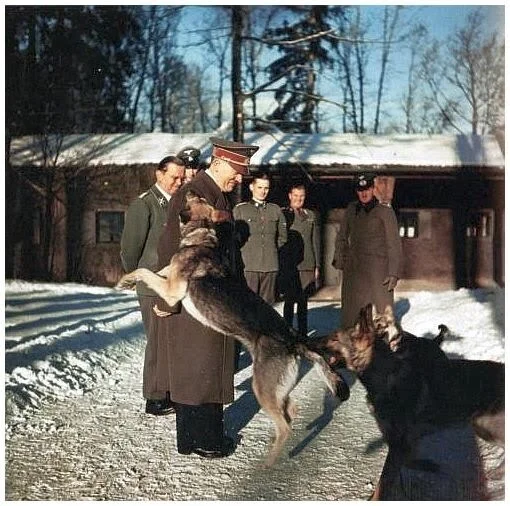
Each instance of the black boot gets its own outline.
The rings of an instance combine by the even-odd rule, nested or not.
[[[170,398],[169,392],[167,392],[166,399],[147,399],[146,404],[145,413],[150,414],[157,416],[162,416],[175,413],[175,408]]]

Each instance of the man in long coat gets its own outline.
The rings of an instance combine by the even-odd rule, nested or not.
[[[177,451],[182,454],[195,453],[206,458],[225,457],[234,451],[234,442],[224,435],[223,420],[223,404],[230,403],[234,400],[233,378],[234,372],[234,340],[203,325],[189,315],[182,306],[170,308],[162,299],[158,299],[157,309],[172,314],[164,319],[168,326],[171,396],[176,407]],[[234,236],[234,226],[228,194],[242,181],[242,175],[248,174],[248,165],[251,157],[258,147],[211,138],[213,145],[211,165],[207,170],[198,172],[192,181],[183,186],[176,194],[169,205],[166,227],[161,237],[158,248],[160,268],[168,265],[180,242],[180,226],[179,215],[184,206],[186,191],[192,190],[217,209],[224,212],[225,221],[216,224],[216,232],[219,239],[219,247],[226,265],[230,267],[233,276],[239,272],[239,252]]]
[[[342,328],[346,329],[354,325],[362,307],[369,303],[373,303],[380,312],[384,311],[385,307],[394,303],[394,292],[400,273],[402,255],[401,244],[395,212],[390,206],[379,202],[374,195],[374,174],[361,174],[355,179],[358,200],[350,203],[346,209],[345,216],[336,240],[333,266],[343,271],[341,294],[342,308]]]
[[[157,250],[159,238],[165,225],[168,202],[182,184],[185,172],[184,163],[179,157],[167,156],[161,160],[155,171],[156,183],[129,204],[122,235],[120,255],[123,267],[127,273],[142,267],[157,271],[158,255]],[[145,412],[152,415],[167,415],[175,411],[170,401],[168,367],[167,337],[161,331],[163,327],[161,320],[152,311],[158,295],[140,281],[136,287],[145,331],[147,339],[144,358],[142,392],[146,402]]]

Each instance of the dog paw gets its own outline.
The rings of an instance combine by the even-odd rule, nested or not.
[[[136,285],[136,281],[135,280],[127,279],[125,280],[121,279],[114,287],[115,290],[119,290],[134,289]]]

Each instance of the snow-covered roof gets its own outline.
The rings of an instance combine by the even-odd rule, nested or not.
[[[296,134],[251,132],[245,134],[245,142],[261,147],[252,158],[252,166],[286,166],[303,164],[338,170],[360,167],[409,168],[454,170],[460,167],[484,167],[504,170],[504,156],[495,136],[449,135],[411,135],[399,134],[383,136],[350,134]],[[209,139],[211,134],[187,134],[153,133],[131,134],[122,133],[98,135],[70,135],[63,138],[60,150],[51,147],[53,153],[58,152],[57,165],[113,165],[122,166],[157,163],[165,156],[176,153],[185,146],[191,145],[201,149],[203,159],[210,157],[211,147]],[[41,147],[41,140],[36,137],[19,137],[11,141],[11,162],[13,166],[42,165],[44,151]]]

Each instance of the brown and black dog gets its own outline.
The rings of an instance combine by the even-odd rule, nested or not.
[[[473,428],[484,438],[502,443],[504,439],[504,387],[504,365],[496,362],[449,359],[440,348],[439,343],[444,337],[445,327],[436,340],[419,338],[400,330],[389,312],[384,315],[372,314],[372,305],[362,308],[357,324],[351,329],[338,331],[321,342],[321,346],[330,354],[330,363],[340,363],[356,373],[367,392],[367,397],[383,437],[388,445],[388,454],[373,499],[386,500],[479,500],[485,498],[485,487],[481,461]]]
[[[218,249],[218,242],[213,226],[216,211],[203,199],[188,191],[185,210],[181,215],[181,244],[168,266],[156,274],[147,269],[138,269],[123,276],[116,286],[120,289],[134,286],[135,281],[143,281],[171,306],[181,301],[188,313],[204,325],[239,340],[251,354],[253,365],[252,387],[259,404],[271,418],[275,426],[276,436],[267,456],[265,464],[269,466],[274,463],[291,431],[291,422],[296,413],[296,407],[289,395],[297,381],[300,356],[319,365],[330,391],[344,400],[349,397],[349,389],[341,377],[334,372],[321,355],[311,350],[301,336],[291,329],[275,309],[246,286],[231,276],[222,264]]]

